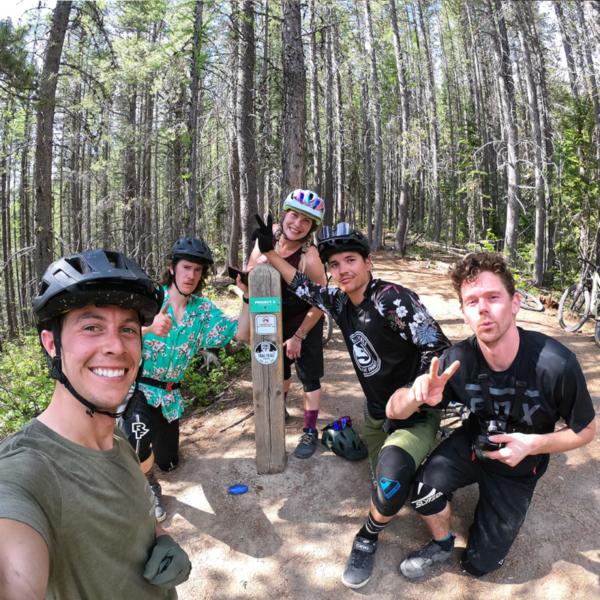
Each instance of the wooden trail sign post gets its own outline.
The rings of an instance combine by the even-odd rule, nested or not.
[[[271,265],[262,263],[252,270],[249,277],[249,283],[251,330],[252,373],[255,420],[256,454],[257,470],[259,474],[270,474],[283,472],[286,463],[285,440],[285,418],[283,372],[283,357],[281,303],[281,280],[279,272]]]

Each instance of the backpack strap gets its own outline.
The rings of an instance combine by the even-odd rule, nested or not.
[[[512,405],[510,416],[511,419],[518,423],[521,419],[522,407],[527,387],[526,379],[528,367],[530,362],[530,353],[524,332],[519,329],[520,337],[520,345],[518,353],[515,360],[519,365],[515,388],[515,399]],[[477,344],[476,352],[479,366],[479,371],[478,380],[481,388],[485,411],[488,420],[497,418],[490,392],[489,385],[489,379],[485,369],[486,364],[479,344]]]
[[[527,372],[530,361],[530,355],[529,346],[526,341],[526,334],[520,330],[520,345],[519,354],[517,358],[519,361],[519,366],[518,375],[516,379],[516,385],[515,400],[513,404],[510,416],[516,423],[520,422],[521,418],[522,407],[527,387]]]

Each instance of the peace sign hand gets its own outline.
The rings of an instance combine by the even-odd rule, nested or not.
[[[454,362],[440,375],[438,375],[439,365],[439,359],[436,357],[432,359],[429,374],[425,374],[418,377],[413,384],[412,391],[417,402],[422,402],[431,406],[437,405],[442,399],[443,391],[447,382],[460,366],[459,360]]]
[[[259,226],[252,234],[251,239],[253,240],[258,239],[259,250],[263,255],[273,250],[273,220],[271,214],[268,215],[267,224],[264,223],[260,216],[256,213],[255,217]]]

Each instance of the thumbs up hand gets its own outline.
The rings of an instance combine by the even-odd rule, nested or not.
[[[170,304],[169,300],[167,300],[164,305],[156,316],[149,330],[150,332],[159,337],[166,337],[173,326],[173,321],[171,317],[167,312]]]

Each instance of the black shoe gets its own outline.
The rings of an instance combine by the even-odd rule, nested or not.
[[[412,554],[400,564],[400,570],[403,576],[409,580],[421,578],[426,575],[435,563],[443,562],[449,559],[453,552],[455,539],[452,535],[452,545],[450,549],[446,551],[432,540],[428,541],[422,549]]]
[[[378,542],[361,537],[357,535],[354,539],[351,553],[342,576],[342,583],[346,586],[352,588],[359,588],[365,585],[369,580],[372,574],[374,562],[374,558]]]
[[[155,515],[158,522],[161,522],[165,520],[167,516],[166,512],[162,506],[162,490],[160,485],[161,484],[158,483],[150,485],[151,490],[155,497]]]
[[[312,456],[316,450],[318,438],[318,430],[312,430],[307,428],[303,428],[303,432],[298,445],[295,450],[295,456],[299,458],[308,458]]]

